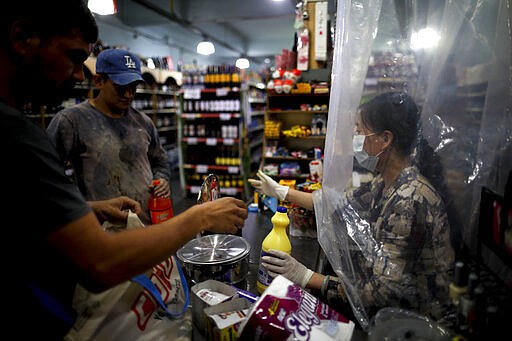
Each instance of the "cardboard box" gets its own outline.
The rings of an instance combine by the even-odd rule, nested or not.
[[[327,25],[328,15],[326,9],[319,18],[320,13],[316,13],[317,8],[323,8],[328,9],[327,5],[327,1],[313,0],[309,0],[307,5],[308,19],[304,20],[304,23],[309,32],[309,70],[326,68],[326,58],[323,58],[323,54],[319,55],[320,59],[317,58],[316,51],[325,51],[327,56],[329,45],[327,41],[329,33],[329,28]],[[325,32],[320,32],[325,26]]]
[[[207,317],[206,327],[208,340],[213,341],[227,341],[236,340],[238,337],[238,328],[240,324],[246,317],[252,305],[250,301],[244,298],[235,298],[235,299],[213,306],[204,309],[204,312]]]
[[[206,333],[206,317],[204,313],[205,308],[216,306],[208,303],[200,297],[199,298],[198,293],[204,289],[208,289],[214,292],[222,294],[229,297],[227,299],[228,301],[233,299],[238,298],[238,294],[237,289],[225,283],[219,281],[213,280],[208,280],[195,284],[191,289],[192,320],[202,335]],[[222,302],[221,304],[226,302]]]

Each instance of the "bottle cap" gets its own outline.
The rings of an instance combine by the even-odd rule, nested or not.
[[[155,186],[159,185],[160,184],[160,180],[158,179],[154,179],[156,180],[152,180],[152,185]]]
[[[287,208],[283,206],[278,206],[277,211],[278,212],[282,213],[286,213],[287,212]]]

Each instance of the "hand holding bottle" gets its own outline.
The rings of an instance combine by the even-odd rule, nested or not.
[[[262,265],[268,270],[270,275],[274,277],[281,275],[304,288],[305,288],[314,272],[305,266],[290,255],[284,252],[277,250],[269,250],[266,255],[261,258]]]
[[[169,197],[170,195],[170,187],[169,183],[166,179],[160,178],[159,179],[155,179],[149,186],[151,192],[155,195],[159,197]]]
[[[288,186],[284,186],[279,184],[270,177],[264,173],[260,169],[257,173],[257,175],[260,180],[252,179],[248,180],[251,185],[258,190],[259,190],[264,194],[268,196],[275,197],[280,200],[285,200],[286,196],[288,192],[289,188]]]

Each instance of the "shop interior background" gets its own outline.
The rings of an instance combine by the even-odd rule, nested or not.
[[[328,1],[334,48],[331,78],[331,93],[326,151],[324,184],[327,197],[342,190],[350,176],[353,158],[349,154],[353,115],[361,99],[391,89],[408,91],[421,106],[425,135],[442,158],[446,181],[451,191],[462,238],[473,252],[479,252],[479,209],[482,185],[502,195],[512,166],[512,123],[511,0],[358,0]],[[175,70],[181,65],[191,63],[204,64],[231,63],[241,55],[251,59],[251,68],[259,72],[270,71],[276,54],[293,46],[295,1],[245,0],[204,1],[198,0],[117,0],[118,12],[115,16],[97,16],[102,41],[109,46],[123,46],[140,55],[172,56]],[[484,248],[481,255],[504,281],[512,285],[511,263]],[[216,44],[216,54],[209,56],[198,56],[195,51],[196,44],[204,38],[208,38]]]

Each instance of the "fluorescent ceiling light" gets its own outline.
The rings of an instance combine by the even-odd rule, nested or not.
[[[89,0],[88,3],[88,8],[92,11],[90,12],[96,13],[100,15],[112,15],[117,13],[117,9],[116,0]]]
[[[245,69],[249,68],[250,64],[249,60],[246,58],[240,58],[236,60],[235,66],[240,69]]]
[[[209,41],[202,41],[198,43],[196,50],[198,54],[205,55],[210,55],[215,53],[215,47],[213,43]]]

